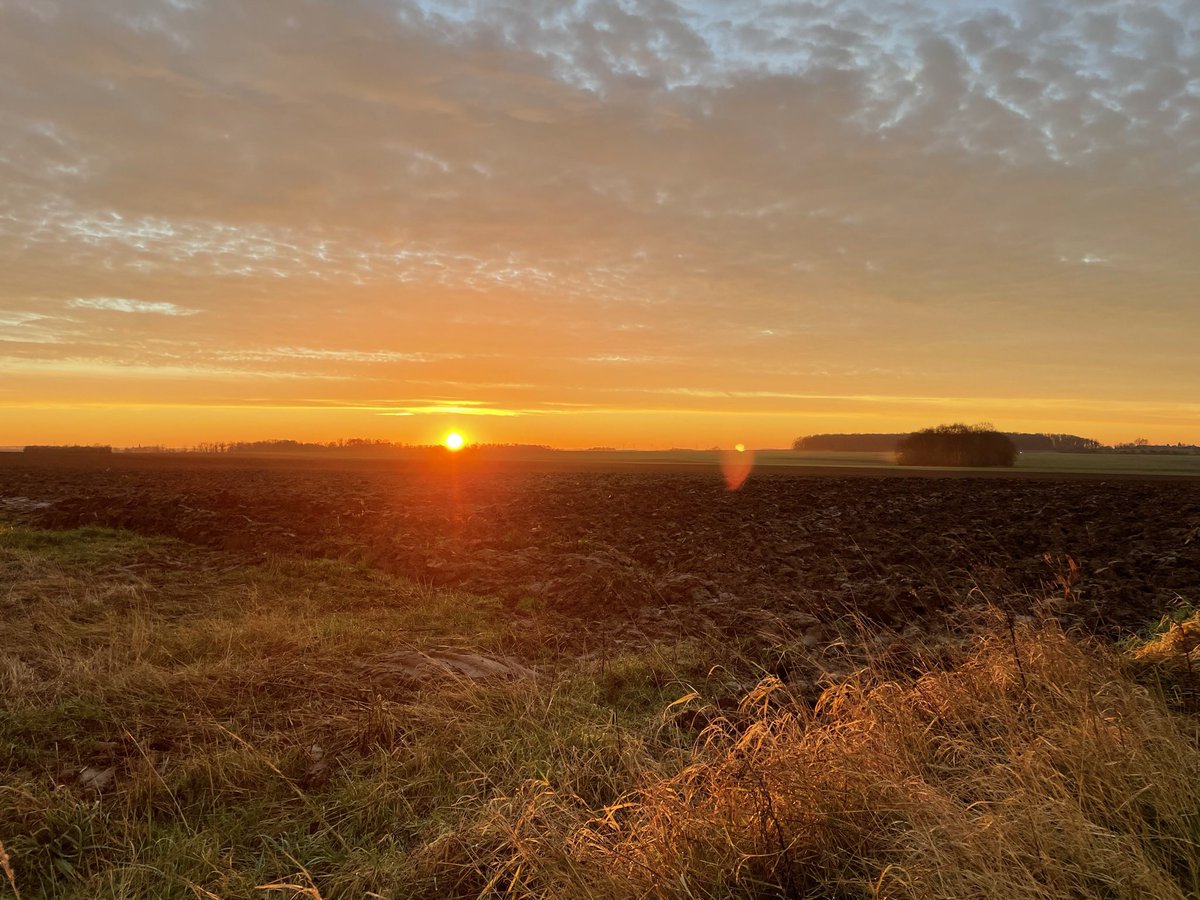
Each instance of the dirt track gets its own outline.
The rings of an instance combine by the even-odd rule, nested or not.
[[[113,465],[52,465],[0,460],[0,516],[57,528],[97,524],[171,536],[248,555],[276,552],[349,558],[423,580],[498,596],[516,606],[542,607],[586,620],[619,619],[631,628],[658,631],[704,623],[735,627],[756,610],[782,617],[855,613],[880,624],[903,626],[979,589],[995,600],[1071,589],[1063,605],[1089,627],[1136,627],[1180,598],[1200,603],[1200,484],[1186,481],[1075,479],[850,477],[756,473],[738,493],[726,492],[718,472],[454,470],[369,464],[342,466],[195,464],[186,460],[123,459]]]

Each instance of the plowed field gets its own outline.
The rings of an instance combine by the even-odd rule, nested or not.
[[[740,491],[727,492],[717,471],[644,472],[502,471],[372,464],[316,467],[255,464],[209,466],[152,458],[86,465],[39,465],[15,456],[0,463],[0,517],[62,529],[95,524],[170,536],[247,555],[286,554],[347,558],[418,580],[500,597],[516,609],[535,608],[637,634],[716,627],[751,627],[764,616],[780,619],[856,615],[871,623],[901,628],[971,596],[1019,605],[1025,596],[1057,596],[1059,608],[1089,627],[1113,632],[1140,624],[1180,599],[1200,603],[1200,483],[1186,481],[891,477],[755,474]]]

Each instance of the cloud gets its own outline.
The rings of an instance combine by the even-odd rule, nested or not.
[[[0,310],[0,327],[9,328],[14,328],[42,321],[48,319],[48,316],[33,312],[23,311],[8,311]]]
[[[410,416],[419,415],[501,417],[515,417],[532,414],[543,414],[550,411],[537,409],[514,409],[484,406],[472,404],[432,404],[390,409],[378,414],[388,416]]]
[[[462,354],[438,354],[377,350],[344,350],[303,347],[283,347],[257,350],[222,351],[217,354],[223,359],[240,361],[266,361],[280,359],[307,360],[361,363],[428,362],[438,359],[454,359],[461,358]]]
[[[69,307],[77,309],[92,309],[137,314],[176,316],[190,316],[198,314],[200,310],[181,307],[171,302],[153,302],[113,297],[94,297],[92,298],[75,298],[68,303]]]

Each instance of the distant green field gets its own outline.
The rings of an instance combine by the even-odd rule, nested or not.
[[[1200,455],[1171,455],[1092,453],[1063,453],[1045,452],[1020,454],[1015,468],[1021,471],[1053,473],[1128,474],[1191,475],[1200,476]],[[898,468],[891,453],[835,453],[780,451],[766,451],[759,454],[755,462],[760,465],[789,465],[879,467]]]
[[[1075,453],[1032,453],[1019,456],[1017,467],[1021,470],[1055,472],[1072,472],[1114,474],[1147,474],[1200,476],[1200,455],[1103,454]]]
[[[1044,452],[1019,455],[1015,471],[1032,474],[1156,476],[1200,476],[1200,455],[1178,455]],[[721,451],[682,449],[660,450],[550,450],[539,448],[518,448],[485,456],[490,461],[600,471],[643,465],[662,467],[719,467]],[[754,450],[754,467],[877,470],[921,472],[1010,472],[1014,470],[923,467],[898,467],[892,453],[801,451],[786,449]],[[118,453],[108,458],[111,462],[176,460],[254,465],[265,460],[284,460],[379,464],[421,458],[412,454],[302,453],[190,454],[154,454]],[[20,460],[25,454],[0,452],[5,460]]]
[[[1200,476],[1200,455],[1170,455],[1093,453],[1022,453],[1015,468],[1022,472],[1037,473]],[[771,449],[756,451],[755,465],[759,467],[814,467],[879,468],[896,469],[893,454],[873,452],[839,452],[801,451]],[[683,450],[647,451],[600,450],[571,452],[570,456],[581,461],[594,461],[597,465],[639,463],[666,465],[718,465],[720,455],[714,451]],[[927,467],[912,467],[913,470],[931,470]]]

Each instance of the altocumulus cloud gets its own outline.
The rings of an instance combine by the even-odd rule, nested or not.
[[[956,393],[1195,396],[1194,337],[1200,330],[1200,5],[1193,0],[994,0],[988,3],[923,0],[484,2],[480,0],[246,0],[114,0],[102,4],[0,0],[0,301],[10,318],[71,306],[80,316],[20,352],[166,364],[180,355],[232,365],[272,359],[380,372],[470,360],[461,376],[481,383],[521,381],[565,402],[609,384],[720,391],[733,399],[804,378],[795,394],[931,396],[951,382]],[[112,326],[102,312],[142,313]]]

